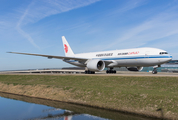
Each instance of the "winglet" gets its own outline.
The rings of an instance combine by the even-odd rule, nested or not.
[[[70,57],[68,56],[73,57],[74,55],[74,54],[72,50],[65,37],[63,35],[62,38],[63,44],[65,55],[66,56],[67,56]]]

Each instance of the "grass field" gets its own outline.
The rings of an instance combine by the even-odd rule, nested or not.
[[[69,99],[71,101],[86,103],[86,104],[96,106],[132,112],[159,116],[161,114],[155,110],[162,108],[165,116],[172,117],[178,116],[178,77],[137,77],[115,76],[83,76],[69,75],[63,76],[65,75],[58,76],[36,75],[0,75],[0,83],[10,85],[8,92],[9,93],[12,86],[23,86],[19,88],[25,90],[24,86],[29,86],[34,87],[34,92],[42,92],[42,90],[50,88],[46,94],[51,94],[54,96],[59,94],[50,93],[53,89],[57,89],[61,91],[66,95],[65,99]],[[35,90],[36,86],[43,86],[43,89]],[[0,91],[8,91],[1,86]],[[60,97],[57,98],[60,100]],[[13,94],[13,89],[12,92]]]

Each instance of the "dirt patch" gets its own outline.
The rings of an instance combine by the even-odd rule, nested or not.
[[[57,100],[64,101],[68,102],[69,101],[72,99],[70,93],[65,91],[60,88],[52,87],[50,87],[46,85],[18,85],[8,84],[10,85],[6,84],[0,83],[0,91],[4,92],[17,94],[22,95],[30,96],[35,97],[51,99]]]

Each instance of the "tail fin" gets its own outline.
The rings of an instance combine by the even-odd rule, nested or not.
[[[66,116],[65,115],[64,120],[72,120],[72,116]]]
[[[74,54],[72,50],[65,37],[63,35],[62,38],[63,44],[65,55],[66,56],[70,56],[70,57],[74,56]]]

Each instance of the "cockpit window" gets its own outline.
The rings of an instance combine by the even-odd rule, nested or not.
[[[160,54],[169,54],[166,52],[160,52]]]

